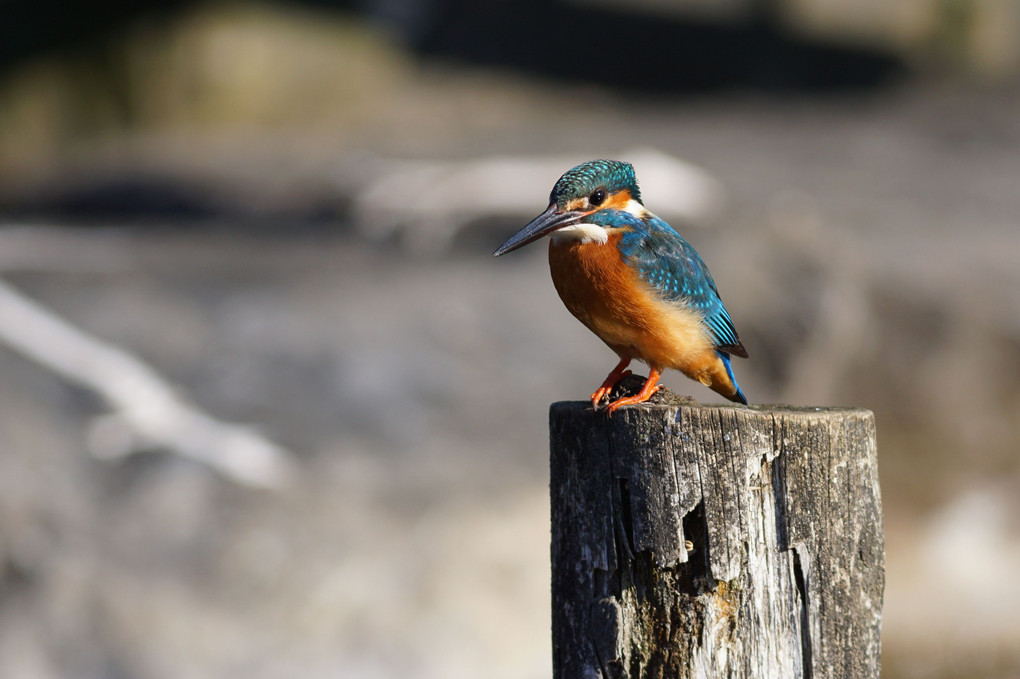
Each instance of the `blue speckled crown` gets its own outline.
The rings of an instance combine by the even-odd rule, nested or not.
[[[641,203],[641,197],[633,167],[630,163],[612,160],[592,160],[584,163],[573,168],[562,175],[555,185],[550,196],[550,201],[559,204],[568,200],[588,195],[601,186],[611,193],[624,189],[629,190],[633,199]]]

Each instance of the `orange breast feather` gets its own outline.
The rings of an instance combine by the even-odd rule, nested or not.
[[[653,288],[624,265],[617,246],[620,234],[613,234],[607,243],[571,241],[549,244],[550,267],[555,288],[568,310],[618,354],[622,357],[638,359],[658,368],[674,368],[700,379],[706,369],[717,361],[712,344],[699,316],[688,308],[662,300],[655,295]]]

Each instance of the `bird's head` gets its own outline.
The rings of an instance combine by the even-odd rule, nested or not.
[[[493,254],[498,256],[519,248],[551,233],[566,229],[607,229],[612,221],[593,218],[596,213],[612,211],[622,211],[634,214],[643,214],[644,210],[633,167],[628,163],[610,160],[593,160],[574,167],[559,178],[552,190],[548,208],[503,244]],[[595,238],[604,241],[596,231]]]

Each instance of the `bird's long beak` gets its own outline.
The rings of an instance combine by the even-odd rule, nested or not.
[[[554,202],[548,209],[511,237],[492,254],[496,257],[524,246],[556,230],[576,223],[585,216],[584,212],[559,210]]]

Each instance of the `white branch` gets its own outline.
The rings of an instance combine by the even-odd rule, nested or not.
[[[220,421],[188,404],[149,366],[137,358],[82,331],[0,281],[0,341],[68,380],[99,393],[116,413],[99,421],[89,438],[93,454],[108,457],[122,455],[141,448],[162,447],[203,462],[238,482],[261,487],[275,487],[286,481],[291,470],[287,452],[251,429],[240,425]]]

